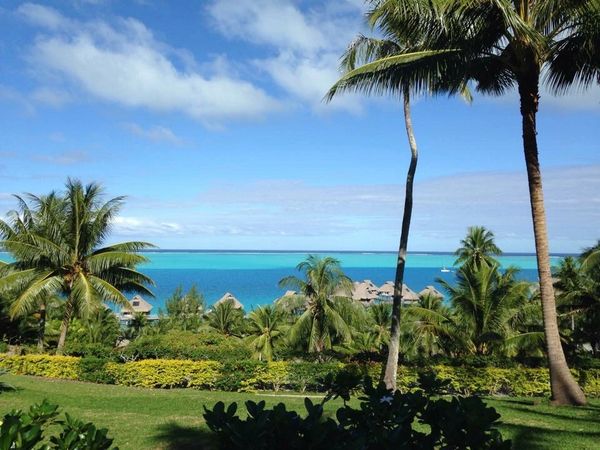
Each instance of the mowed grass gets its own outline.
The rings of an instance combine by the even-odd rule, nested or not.
[[[274,393],[256,394],[201,391],[189,389],[157,390],[104,385],[11,375],[2,378],[18,388],[17,392],[0,394],[0,414],[15,408],[26,409],[32,404],[46,398],[74,416],[107,428],[121,450],[148,449],[178,450],[183,449],[211,449],[209,437],[202,418],[203,406],[211,406],[218,401],[229,403],[235,401],[241,405],[246,400],[265,400],[269,406],[283,401],[289,409],[304,411],[303,402],[304,396],[300,394]],[[587,407],[551,407],[545,399],[503,398],[487,398],[488,404],[495,407],[502,416],[501,430],[504,436],[513,440],[513,449],[600,449],[600,400],[592,399]],[[342,403],[330,401],[325,410],[330,414]]]

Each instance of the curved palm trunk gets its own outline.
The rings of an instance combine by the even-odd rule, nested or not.
[[[38,351],[43,352],[44,350],[45,329],[46,317],[46,304],[43,302],[40,306],[39,314],[38,327],[38,334],[37,343]]]
[[[388,389],[392,390],[396,390],[396,379],[398,363],[400,330],[400,322],[402,298],[402,289],[411,217],[412,215],[413,193],[413,183],[417,165],[418,156],[417,147],[412,125],[410,110],[410,95],[408,87],[405,87],[403,92],[405,125],[411,153],[411,159],[406,179],[406,190],[401,235],[398,253],[394,289],[391,323],[390,339],[388,349],[388,356],[383,377],[383,381]]]
[[[555,300],[550,264],[547,230],[543,195],[541,174],[538,157],[536,122],[536,115],[538,108],[539,94],[538,87],[539,73],[535,70],[529,70],[526,78],[519,81],[519,89],[522,119],[523,142],[526,163],[535,241],[545,337],[551,384],[552,399],[555,404],[567,405],[583,405],[587,402],[585,396],[570,372],[565,357],[561,343],[557,320]]]
[[[72,317],[73,311],[73,305],[70,298],[68,298],[65,305],[65,311],[61,325],[59,339],[56,352],[58,354],[62,354],[64,347],[69,326]]]

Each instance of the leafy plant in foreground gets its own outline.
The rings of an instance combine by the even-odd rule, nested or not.
[[[306,417],[287,410],[285,404],[280,403],[268,410],[263,402],[246,401],[247,418],[241,419],[237,414],[237,403],[232,403],[227,408],[223,402],[218,402],[212,410],[205,408],[204,417],[209,428],[216,434],[219,449],[271,450],[284,449],[336,449],[367,450],[400,448],[409,449],[511,449],[511,442],[503,439],[495,426],[500,416],[493,407],[488,407],[479,397],[458,397],[442,398],[430,396],[424,388],[407,393],[393,392],[381,384],[375,388],[367,377],[362,385],[362,394],[358,408],[346,404],[336,411],[336,420],[324,417],[323,404],[314,404],[309,398],[305,399]],[[334,395],[328,395],[324,401],[339,394],[345,401],[352,390],[350,378],[343,378],[344,386],[337,389]],[[427,384],[432,384],[431,376],[420,377]],[[437,387],[442,390],[444,383],[438,382]]]
[[[45,400],[39,404],[32,405],[28,411],[14,410],[6,414],[0,422],[0,450],[86,450],[118,450],[118,447],[111,447],[113,440],[107,436],[108,431],[104,429],[98,429],[91,423],[84,423],[65,413],[65,420],[59,419],[59,407]],[[50,435],[49,430],[57,428],[54,426],[60,426],[60,431],[58,435]],[[49,441],[51,444],[42,444]]]

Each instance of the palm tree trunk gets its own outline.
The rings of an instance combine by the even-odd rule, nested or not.
[[[539,93],[538,88],[539,72],[528,70],[525,78],[519,81],[519,89],[522,119],[523,143],[527,170],[536,252],[547,354],[548,359],[553,403],[563,405],[583,405],[587,402],[585,396],[570,372],[565,357],[561,343],[557,320],[555,300],[549,256],[549,250],[541,174],[538,156],[536,124],[536,114],[538,109]]]
[[[401,235],[398,253],[394,289],[391,323],[390,339],[388,349],[388,356],[383,377],[383,381],[388,389],[392,390],[396,390],[396,379],[398,363],[400,331],[400,322],[402,298],[402,289],[410,225],[412,213],[413,195],[413,183],[417,165],[418,157],[417,147],[411,120],[410,107],[410,94],[408,86],[405,86],[403,92],[405,125],[411,153],[411,159],[406,179],[406,190]]]
[[[38,334],[37,345],[39,353],[44,351],[45,326],[46,320],[46,305],[44,301],[40,306],[39,314],[38,327]]]
[[[64,347],[69,326],[73,311],[73,306],[70,298],[68,298],[65,305],[65,311],[61,325],[59,339],[56,352],[58,354],[62,354]]]

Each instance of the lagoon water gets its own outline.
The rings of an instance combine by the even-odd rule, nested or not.
[[[281,278],[291,275],[300,275],[294,267],[305,258],[308,252],[192,251],[155,251],[144,253],[151,260],[139,269],[155,280],[156,286],[152,289],[156,298],[147,298],[155,307],[153,312],[157,312],[174,290],[180,285],[186,290],[194,284],[204,295],[206,304],[210,305],[220,298],[225,292],[230,292],[242,302],[246,309],[270,303],[286,291],[278,287],[278,283]],[[309,252],[323,256],[331,256],[340,260],[343,269],[348,276],[354,280],[371,279],[377,286],[394,279],[396,259],[396,254],[391,252]],[[454,281],[453,264],[455,259],[454,255],[445,253],[408,253],[405,281],[409,287],[418,292],[426,286],[432,284],[439,288],[435,280],[441,278],[450,282]],[[535,255],[506,255],[499,258],[503,267],[515,266],[521,269],[518,277],[532,281],[537,280]],[[561,257],[552,257],[552,265],[557,266]],[[9,260],[8,255],[0,252],[0,260]],[[450,268],[452,272],[440,272],[443,267]]]
[[[283,294],[285,290],[278,287],[279,280],[284,277],[297,274],[295,266],[307,256],[308,252],[174,252],[162,251],[146,253],[151,262],[142,267],[142,271],[153,278],[156,283],[154,305],[160,307],[177,286],[181,285],[186,289],[195,284],[204,295],[207,305],[212,304],[226,292],[230,292],[240,300],[247,309],[260,305],[267,304]],[[394,279],[396,259],[396,253],[343,252],[313,253],[322,256],[328,255],[340,260],[343,269],[348,276],[354,280],[371,279],[377,286]],[[406,284],[417,292],[431,284],[438,286],[435,280],[441,278],[450,282],[454,280],[454,272],[440,272],[443,267],[452,268],[455,258],[453,254],[431,253],[412,253],[408,256],[405,277]],[[521,269],[519,277],[531,281],[537,280],[535,255],[507,255],[499,258],[503,267],[515,266]],[[552,262],[553,266],[559,263],[561,257],[553,257]]]

